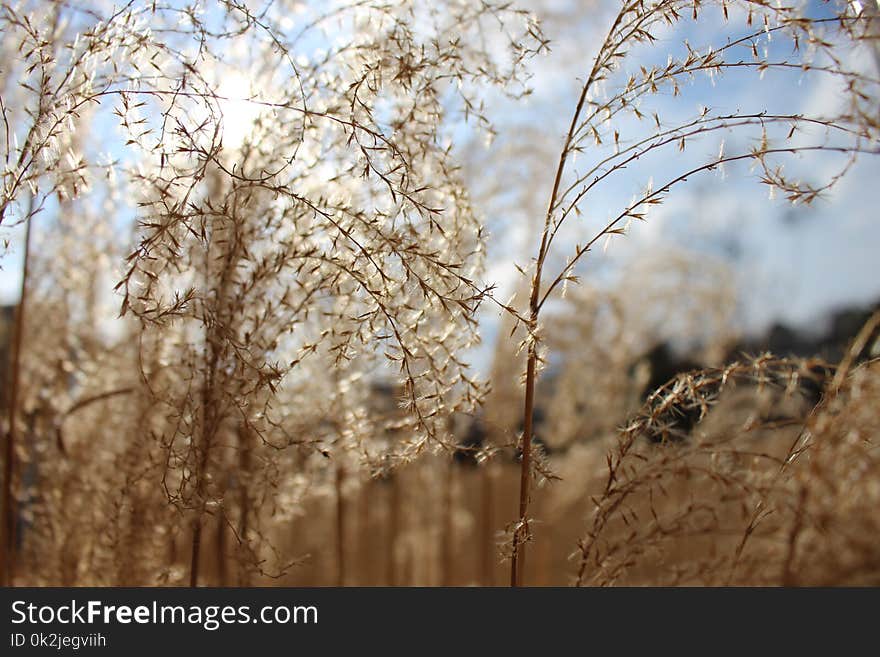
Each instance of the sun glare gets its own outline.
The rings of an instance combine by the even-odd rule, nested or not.
[[[237,148],[241,146],[252,130],[255,122],[260,114],[261,107],[254,95],[249,78],[238,73],[234,73],[224,77],[217,89],[222,120],[222,138],[224,146],[228,148]]]

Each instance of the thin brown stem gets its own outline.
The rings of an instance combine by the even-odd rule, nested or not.
[[[444,462],[444,480],[442,497],[441,512],[442,517],[441,524],[440,552],[441,556],[441,586],[448,587],[452,585],[452,573],[454,564],[453,557],[453,525],[452,520],[454,473],[453,461],[449,459]]]
[[[514,532],[513,552],[511,560],[510,587],[516,587],[522,584],[522,569],[525,559],[525,541],[528,535],[527,515],[530,492],[531,464],[531,442],[533,429],[535,380],[536,376],[537,360],[536,347],[533,340],[529,348],[526,378],[526,387],[524,413],[524,425],[522,443],[522,452],[520,478],[519,519]]]
[[[494,552],[493,536],[494,516],[494,501],[492,475],[488,464],[481,468],[481,527],[480,554],[481,576],[480,581],[483,586],[494,586],[494,570],[492,560],[492,556]]]
[[[239,510],[239,518],[238,533],[242,540],[247,546],[249,538],[251,504],[249,490],[251,475],[251,454],[252,444],[251,435],[247,427],[243,423],[238,429],[239,447],[239,472],[238,476]],[[246,564],[242,563],[239,566],[239,574],[238,578],[239,586],[247,586],[249,581],[248,570]]]
[[[397,571],[397,539],[399,534],[400,514],[400,497],[399,492],[400,482],[398,473],[392,473],[390,477],[388,534],[386,556],[386,574],[388,586],[395,586],[398,584]]]
[[[533,433],[534,399],[538,357],[537,331],[541,304],[541,278],[548,251],[554,213],[557,208],[562,180],[572,145],[589,92],[615,48],[612,43],[613,36],[629,9],[629,5],[625,5],[618,13],[595,60],[591,72],[582,88],[558,161],[546,214],[530,292],[528,335],[528,353],[523,423],[522,450],[518,520],[514,529],[511,563],[510,586],[516,587],[522,584],[522,567],[525,557],[525,542],[528,536],[527,514],[530,495],[531,467],[531,444]]]
[[[4,453],[4,486],[2,500],[2,512],[4,535],[0,545],[0,567],[2,571],[0,582],[5,586],[14,586],[15,562],[15,526],[16,514],[13,490],[15,471],[15,451],[18,440],[18,401],[20,389],[20,372],[29,268],[33,204],[33,196],[31,198],[25,232],[25,243],[23,267],[19,302],[15,315],[14,341],[12,347],[11,361],[9,373],[9,392],[7,413],[8,421],[8,430]]]
[[[226,521],[222,514],[218,515],[216,542],[217,574],[217,585],[221,587],[226,586],[227,579],[226,556]]]
[[[345,528],[345,503],[343,490],[345,475],[343,466],[341,464],[336,467],[335,486],[336,500],[335,527],[336,549],[336,586],[343,587],[346,581],[345,538],[344,534]]]

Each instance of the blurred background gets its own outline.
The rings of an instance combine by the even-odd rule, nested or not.
[[[537,394],[535,439],[543,455],[533,500],[534,534],[524,579],[534,585],[563,585],[573,577],[569,556],[582,536],[610,444],[651,392],[680,373],[716,366],[768,351],[778,356],[838,360],[880,303],[880,233],[875,220],[880,159],[868,153],[850,164],[845,153],[801,153],[785,161],[788,174],[821,182],[846,174],[810,204],[792,203],[760,181],[762,172],[747,160],[695,175],[623,235],[601,241],[574,270],[580,280],[549,301],[541,323],[546,354]],[[478,340],[466,352],[473,376],[490,382],[484,402],[474,413],[449,416],[454,447],[390,469],[376,468],[376,454],[355,439],[345,460],[316,455],[246,460],[230,451],[213,476],[226,487],[220,506],[242,491],[253,510],[252,524],[218,513],[206,521],[202,566],[208,583],[231,585],[499,585],[506,582],[505,543],[515,514],[519,473],[515,438],[522,430],[523,331],[498,306],[485,300],[478,311]],[[189,536],[180,514],[150,511],[162,497],[136,463],[163,464],[149,449],[133,459],[123,487],[145,488],[126,511],[125,496],[107,493],[86,525],[107,533],[94,545],[64,528],[64,513],[40,507],[45,498],[85,516],[92,494],[86,471],[63,465],[49,497],[34,483],[47,477],[37,464],[48,457],[64,423],[66,451],[89,450],[89,427],[103,421],[99,403],[70,419],[47,419],[60,377],[86,382],[95,373],[74,352],[126,350],[127,320],[118,318],[122,292],[114,290],[135,235],[138,207],[132,196],[98,186],[74,205],[50,199],[32,222],[30,293],[37,323],[27,324],[25,339],[33,364],[26,366],[23,414],[33,447],[22,448],[17,534],[21,583],[185,583]],[[518,3],[539,21],[550,47],[523,63],[525,85],[514,92],[490,89],[482,95],[478,125],[452,99],[442,132],[486,238],[481,278],[496,299],[523,309],[557,163],[584,78],[620,4],[601,0],[524,0]],[[785,70],[727,70],[721,75],[694,75],[677,95],[667,88],[645,99],[639,110],[666,125],[682,124],[701,112],[830,115],[846,102],[846,81],[793,67]],[[721,130],[696,139],[685,149],[651,151],[599,185],[559,233],[547,270],[561,271],[574,245],[588,241],[640,192],[721,153],[744,150],[761,141],[761,125],[744,130]],[[723,44],[749,32],[742,7],[717,7],[655,32],[656,43],[635,45],[623,69],[635,71],[708,44]],[[247,54],[245,41],[215,72],[226,148],[233,150],[249,139],[260,114],[261,89],[234,62]],[[8,370],[15,309],[22,289],[25,225],[5,223],[0,236],[8,245],[0,258],[0,356]],[[97,160],[127,162],[110,104],[95,109],[80,146]],[[618,130],[622,143],[653,129],[653,119],[629,118],[570,160],[570,177],[616,152]],[[75,340],[39,365],[41,349],[63,325],[39,316],[43,304],[75,322],[86,307],[94,345]],[[351,22],[325,20],[300,41],[295,55],[313,62],[353,35]],[[399,412],[397,383],[368,374],[357,404],[392,415]],[[328,4],[302,2],[279,23],[293,33],[328,13]],[[868,40],[845,52],[847,66],[877,78],[877,57]],[[781,37],[760,45],[764,58],[780,61],[801,56]],[[121,423],[93,445],[115,455],[127,429]],[[486,52],[502,52],[508,44],[501,31],[484,34]],[[714,421],[738,416],[743,399],[729,397]],[[327,380],[329,419],[344,385]],[[836,11],[824,2],[810,2],[806,8],[820,16]],[[258,471],[273,483],[246,491]],[[253,563],[290,564],[273,575]],[[331,432],[327,418],[315,420],[316,432]],[[145,564],[165,561],[158,576]],[[109,458],[102,468],[119,469],[119,462]],[[110,403],[126,405],[124,392]],[[71,395],[66,414],[77,406]]]

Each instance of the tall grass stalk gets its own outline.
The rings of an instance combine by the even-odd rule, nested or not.
[[[23,265],[18,304],[15,313],[13,339],[8,377],[7,421],[8,425],[4,451],[2,508],[3,538],[0,542],[0,565],[2,572],[0,583],[5,586],[15,586],[16,516],[15,492],[14,488],[16,451],[19,440],[19,397],[21,386],[21,364],[26,313],[33,211],[33,196],[30,196],[28,208],[28,220],[25,227]]]
[[[632,221],[644,221],[650,208],[662,204],[671,191],[696,176],[739,163],[749,163],[760,172],[760,182],[794,203],[810,204],[838,182],[860,154],[877,154],[877,114],[869,99],[876,97],[878,79],[861,71],[848,68],[843,52],[871,41],[872,15],[860,15],[849,7],[816,9],[776,6],[762,0],[735,2],[700,2],[623,0],[599,49],[582,87],[558,158],[530,280],[525,326],[526,368],[521,444],[520,484],[510,563],[510,586],[522,585],[527,543],[531,540],[529,510],[532,480],[537,470],[533,451],[536,384],[541,362],[541,318],[544,305],[571,282],[578,283],[576,268],[599,241],[625,234]],[[799,70],[806,76],[837,78],[847,90],[837,114],[808,116],[796,112],[773,114],[766,111],[720,113],[703,106],[695,118],[668,123],[648,109],[648,98],[666,88],[675,97],[683,94],[681,87],[699,73],[710,75],[713,80],[731,72],[754,72],[759,78],[768,72]],[[663,173],[659,185],[652,182],[618,213],[612,212],[609,220],[599,222],[600,229],[574,249],[554,274],[546,275],[551,253],[564,224],[582,215],[595,187],[662,151],[684,151],[689,143],[724,132],[747,133],[752,129],[758,131],[756,143],[725,153],[723,140],[718,155]],[[711,7],[719,10],[725,24],[739,20],[745,33],[729,37],[720,45],[698,49],[685,42],[685,55],[670,50],[665,64],[632,68],[628,75],[618,75],[629,61],[630,51],[638,46],[655,49],[670,43],[654,34],[705,13]],[[821,153],[842,156],[845,162],[818,184],[798,180],[783,171],[780,158]],[[594,142],[599,152],[593,165],[571,172],[571,155],[588,153],[588,142]],[[773,55],[769,43],[780,38],[791,41],[793,61]],[[634,137],[623,133],[625,121],[634,118],[645,134]],[[798,140],[794,137],[823,129],[824,135]],[[605,155],[608,144],[614,144],[613,152]]]

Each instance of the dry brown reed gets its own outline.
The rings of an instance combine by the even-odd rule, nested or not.
[[[536,383],[543,356],[544,328],[541,321],[544,307],[570,283],[578,283],[577,268],[594,248],[626,233],[632,223],[646,220],[650,210],[661,204],[674,190],[696,176],[746,162],[759,172],[759,181],[794,203],[811,203],[837,183],[860,154],[877,152],[878,117],[871,99],[876,97],[878,74],[852,62],[845,54],[864,43],[873,48],[872,19],[849,5],[823,5],[824,15],[806,6],[783,6],[763,1],[729,2],[623,1],[585,76],[558,159],[540,234],[531,266],[523,272],[529,281],[527,308],[521,310],[526,336],[521,347],[527,354],[521,445],[521,481],[518,511],[512,535],[510,585],[521,584],[525,544],[530,540],[529,517]],[[731,113],[703,106],[693,118],[671,122],[650,108],[652,96],[685,96],[684,85],[702,73],[716,79],[739,71],[761,77],[768,72],[798,70],[805,76],[838,78],[845,93],[837,114],[809,116],[794,112],[741,109]],[[597,188],[642,160],[661,154],[667,156],[659,182],[652,178],[630,203],[597,221],[601,228],[569,250],[561,265],[553,262],[568,223],[597,213],[588,203]],[[657,35],[688,20],[706,20],[718,10],[723,27],[716,43],[696,48],[686,41],[678,52]],[[786,172],[782,159],[811,153],[835,154],[844,157],[837,170],[818,181],[801,180]],[[752,144],[740,140],[735,150],[725,150],[723,140],[716,156],[669,165],[671,155],[720,132],[751,136]],[[642,48],[664,50],[661,64],[628,66],[630,52]],[[587,165],[574,170],[571,160],[607,143],[614,146],[606,156],[599,152]],[[769,47],[771,39],[790,44],[791,57],[777,57]]]
[[[593,498],[594,513],[577,551],[577,585],[647,584],[676,585],[876,585],[876,548],[868,538],[876,529],[876,423],[877,361],[870,358],[853,367],[849,357],[837,368],[816,360],[792,360],[763,356],[720,368],[684,374],[652,394],[639,414],[625,427],[607,460],[607,477],[602,491]],[[866,345],[855,342],[851,354],[861,353]],[[876,329],[876,313],[867,327]]]
[[[736,175],[749,165],[759,181],[793,203],[810,203],[833,187],[861,155],[877,152],[877,73],[851,53],[875,51],[876,17],[846,5],[783,6],[761,0],[624,0],[614,6],[585,76],[552,175],[531,265],[523,268],[522,303],[497,299],[486,277],[486,221],[461,168],[460,132],[468,128],[485,141],[495,134],[485,103],[499,93],[517,102],[529,95],[529,59],[550,49],[535,17],[507,2],[349,2],[331,8],[285,0],[254,4],[230,0],[205,4],[18,1],[0,3],[2,157],[0,227],[26,226],[25,267],[4,399],[2,580],[15,585],[498,584],[504,567],[510,584],[559,582],[561,547],[570,548],[589,499],[596,507],[576,553],[578,583],[875,584],[876,432],[877,360],[864,359],[878,321],[867,327],[837,369],[819,361],[763,356],[685,375],[654,392],[618,438],[613,431],[638,404],[645,388],[644,352],[656,342],[656,317],[683,292],[650,288],[656,273],[687,269],[688,259],[666,253],[641,264],[613,291],[592,284],[570,292],[593,248],[621,236],[690,178],[726,167]],[[736,112],[704,107],[683,117],[660,116],[651,103],[686,98],[693,78],[791,73],[840,83],[840,107],[816,116],[744,102]],[[719,352],[729,337],[731,290],[683,282],[699,318],[678,316],[681,333],[712,315]],[[656,157],[668,164],[631,201],[608,211],[591,202],[599,189]],[[476,376],[468,360],[481,335],[478,310],[488,303],[505,318],[490,382]],[[823,179],[802,179],[781,165],[808,156],[839,159]],[[718,24],[699,47],[674,40],[676,27]],[[550,353],[569,355],[554,387],[538,382]],[[688,160],[669,157],[707,142],[713,155]],[[599,226],[580,242],[569,240],[571,224]],[[599,486],[596,469],[609,446],[608,472]],[[500,175],[485,190],[494,195],[508,182]],[[537,407],[551,415],[538,434]],[[649,322],[644,294],[659,306]],[[712,140],[734,134],[727,151]]]

